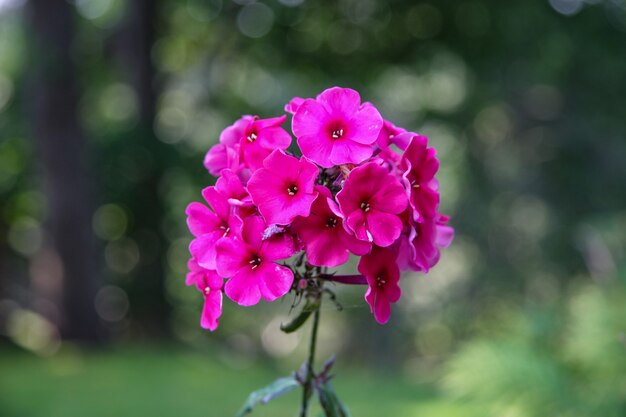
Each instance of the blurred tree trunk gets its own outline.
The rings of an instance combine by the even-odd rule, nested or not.
[[[151,336],[169,336],[169,316],[171,309],[166,299],[164,263],[166,258],[167,244],[161,229],[165,211],[159,192],[159,186],[163,175],[163,171],[169,164],[170,150],[156,138],[153,128],[156,115],[156,100],[159,92],[156,83],[156,71],[152,61],[152,48],[156,37],[155,30],[159,0],[134,0],[128,4],[127,13],[119,29],[114,50],[119,65],[127,82],[131,85],[137,96],[139,122],[136,127],[129,132],[128,141],[132,142],[144,153],[150,155],[152,163],[141,161],[144,165],[144,174],[135,189],[135,193],[130,199],[131,209],[135,215],[134,228],[134,238],[138,241],[141,252],[141,261],[136,271],[136,277],[129,289],[130,296],[134,303],[131,307],[134,318],[140,321],[143,329]]]
[[[60,329],[63,337],[81,341],[96,342],[99,335],[99,323],[94,304],[95,293],[97,289],[97,274],[94,239],[91,226],[93,181],[89,175],[90,155],[79,120],[78,109],[79,100],[78,71],[71,52],[75,36],[74,13],[72,4],[65,0],[31,0],[28,4],[28,16],[34,47],[29,51],[31,74],[30,94],[27,100],[29,104],[30,123],[34,133],[47,201],[47,225],[50,249],[56,254],[62,266],[62,292]]]

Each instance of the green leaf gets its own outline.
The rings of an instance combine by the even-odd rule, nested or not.
[[[350,414],[348,410],[340,401],[334,391],[331,384],[328,382],[317,385],[316,388],[320,404],[324,412],[324,417],[350,417]]]
[[[253,392],[249,395],[243,407],[237,415],[237,417],[241,417],[251,412],[254,407],[259,404],[266,404],[272,400],[292,390],[300,385],[294,376],[290,376],[277,379],[271,384],[263,388]]]
[[[306,305],[303,308],[299,315],[295,317],[292,321],[286,324],[281,324],[280,328],[283,332],[288,333],[294,332],[302,326],[307,320],[312,313],[319,308],[320,304],[319,300],[314,301],[307,301]]]

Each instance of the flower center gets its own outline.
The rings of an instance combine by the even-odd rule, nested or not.
[[[226,237],[230,231],[230,229],[228,225],[224,224],[221,227],[220,225],[220,229],[224,231],[223,236],[224,237]]]
[[[415,179],[414,178],[411,182],[412,189],[413,188],[419,188],[420,186],[421,185],[417,183]]]
[[[331,229],[336,227],[338,222],[336,217],[330,217],[327,219],[326,226],[326,227],[331,228]]]
[[[361,211],[362,209],[365,213],[366,212],[370,211],[371,207],[369,203],[365,201],[360,204]]]
[[[261,258],[257,255],[253,255],[250,259],[248,263],[251,265],[251,269],[253,270],[257,268],[261,263],[262,262]]]
[[[211,291],[211,290],[208,286],[204,288],[204,291],[205,295],[209,295]]]
[[[333,139],[338,139],[342,137],[344,133],[344,130],[340,128],[338,129],[336,129],[331,132],[331,135]]]
[[[255,141],[257,138],[257,137],[256,133],[252,132],[247,137],[247,141],[251,143]]]
[[[298,189],[298,187],[294,184],[287,188],[288,195],[293,196],[297,193]]]
[[[344,125],[343,121],[339,120],[338,120],[331,122],[327,127],[327,131],[330,136],[333,140],[337,140],[342,138],[346,133],[345,125]]]
[[[382,288],[386,283],[387,282],[384,276],[380,275],[376,277],[376,283],[377,287]]]

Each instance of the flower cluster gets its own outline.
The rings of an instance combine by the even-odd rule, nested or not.
[[[218,177],[216,185],[205,188],[202,193],[206,204],[193,202],[186,209],[188,226],[194,238],[190,246],[191,256],[187,284],[196,286],[206,299],[201,322],[203,327],[214,330],[221,314],[223,293],[239,305],[248,306],[258,303],[262,297],[270,302],[302,287],[293,278],[299,274],[297,267],[284,261],[298,254],[305,257],[308,268],[336,267],[347,262],[351,254],[360,257],[357,268],[361,275],[334,281],[367,284],[365,298],[376,320],[382,324],[389,320],[392,305],[402,296],[399,284],[401,270],[427,271],[438,262],[440,249],[449,245],[454,234],[447,217],[438,213],[439,199],[438,183],[435,178],[439,165],[434,148],[428,146],[427,138],[396,126],[382,118],[375,106],[361,100],[357,91],[333,86],[314,98],[294,98],[284,109],[293,115],[292,128],[301,156],[295,155],[287,150],[292,142],[292,135],[281,127],[287,116],[265,119],[245,115],[221,133],[219,143],[210,149],[203,161],[209,172]],[[325,274],[326,279],[333,280],[333,274]]]

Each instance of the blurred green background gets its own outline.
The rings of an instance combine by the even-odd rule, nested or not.
[[[291,96],[309,97],[332,85],[356,88],[392,122],[429,136],[441,160],[442,211],[450,215],[458,237],[429,276],[407,274],[401,283],[404,293],[387,326],[376,325],[363,299],[363,288],[337,288],[343,312],[327,303],[322,312],[319,360],[338,353],[336,390],[356,416],[620,417],[626,415],[626,2],[622,0],[427,1],[323,0],[0,0],[0,415],[4,417],[95,416],[234,416],[248,392],[296,369],[305,357],[307,330],[294,335],[281,334],[278,325],[286,320],[291,300],[245,308],[226,303],[220,328],[214,334],[199,329],[201,295],[183,284],[189,240],[183,208],[215,180],[202,168],[202,158],[222,130],[242,114],[279,115]],[[297,393],[258,409],[256,416],[293,416],[297,408]]]

